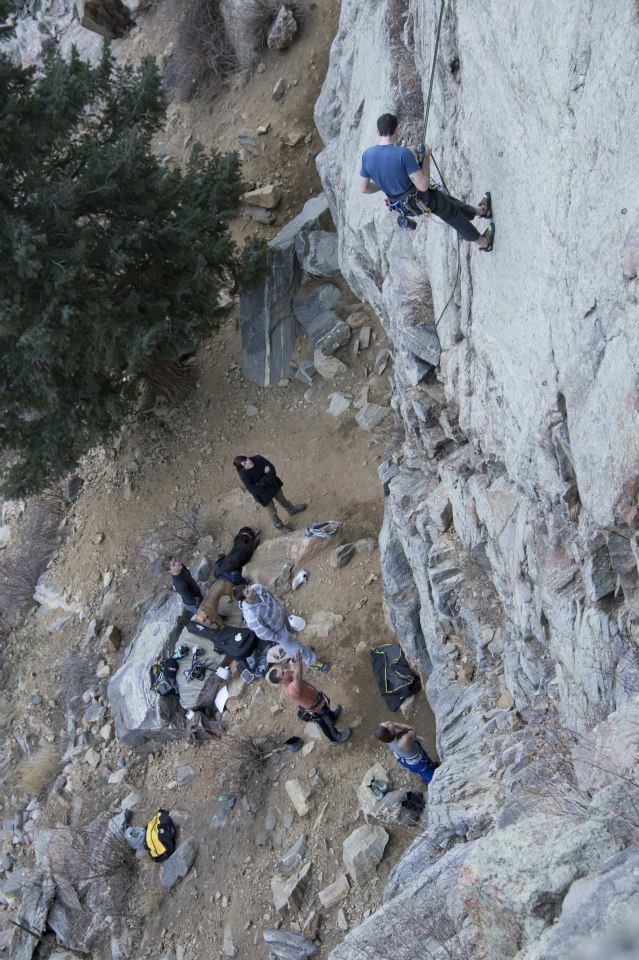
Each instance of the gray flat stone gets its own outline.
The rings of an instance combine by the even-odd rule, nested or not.
[[[307,848],[307,838],[306,834],[302,834],[289,850],[281,857],[276,866],[278,870],[288,876],[295,870],[299,868],[306,854]]]
[[[307,385],[311,385],[317,372],[315,367],[313,361],[306,360],[301,362],[296,371],[295,375],[295,379]]]
[[[293,303],[293,309],[297,320],[304,329],[314,345],[316,349],[320,350],[324,355],[329,356],[350,339],[351,333],[350,327],[338,316],[333,309],[341,297],[341,291],[332,284],[324,284],[305,294],[296,297]]]
[[[328,412],[331,416],[336,417],[340,416],[350,408],[352,404],[352,396],[350,395],[338,392],[335,392],[329,395],[329,399]]]
[[[402,331],[402,344],[405,349],[410,351],[421,360],[431,364],[434,368],[438,365],[441,351],[439,338],[435,329],[429,322],[425,321],[413,326],[405,326]]]
[[[364,429],[370,431],[380,424],[390,412],[390,408],[385,406],[380,405],[373,403],[367,403],[361,409],[356,416],[357,423]]]
[[[299,932],[287,930],[274,930],[268,929],[263,932],[264,942],[279,960],[312,960],[319,955],[320,946],[308,940]]]
[[[185,876],[191,868],[196,857],[198,849],[198,844],[193,838],[189,838],[178,846],[170,858],[163,863],[161,868],[160,877],[162,886],[166,888],[172,888],[177,882],[177,881]]]

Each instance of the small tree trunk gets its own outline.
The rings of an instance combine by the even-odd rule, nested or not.
[[[156,392],[163,394],[171,403],[182,403],[192,390],[192,379],[187,368],[178,361],[165,361],[151,366],[144,371],[144,377]]]

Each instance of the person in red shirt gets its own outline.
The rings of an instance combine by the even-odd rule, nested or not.
[[[298,705],[298,716],[307,722],[316,721],[325,735],[332,743],[343,743],[351,737],[352,733],[351,727],[339,732],[334,724],[341,714],[342,709],[340,705],[331,710],[329,698],[321,691],[311,684],[302,679],[302,657],[299,650],[295,659],[295,665],[293,670],[277,667],[270,670],[267,676],[269,681],[275,685],[280,685],[288,698]]]

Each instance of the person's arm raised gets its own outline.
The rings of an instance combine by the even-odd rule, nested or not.
[[[302,686],[302,671],[303,667],[302,662],[302,654],[299,649],[295,658],[295,665],[293,671],[293,685],[298,692],[301,692]]]
[[[428,190],[430,186],[430,158],[432,154],[432,149],[426,145],[421,170],[417,170],[409,175],[412,182],[420,192],[424,192]]]

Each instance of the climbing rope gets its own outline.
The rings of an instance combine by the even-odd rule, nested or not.
[[[440,11],[437,31],[430,79],[425,118],[424,135],[424,140],[426,139],[426,135],[430,109],[436,64],[444,12],[445,0],[442,0]]]
[[[445,0],[442,0],[440,10],[436,37],[431,70],[425,117],[424,134],[424,142],[426,142],[426,135],[428,124],[437,59],[445,5]],[[461,270],[461,255],[459,235],[457,233],[457,263],[455,281],[450,295],[445,305],[435,323],[436,330],[445,312],[452,300],[460,278]],[[447,194],[450,196],[450,192],[435,158],[431,152],[431,158],[434,164],[443,187]]]

